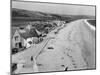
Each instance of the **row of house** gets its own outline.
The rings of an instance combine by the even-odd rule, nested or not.
[[[20,48],[24,47],[28,48],[29,47],[33,44],[35,44],[39,41],[40,37],[40,35],[43,35],[41,36],[46,35],[46,31],[45,33],[46,29],[48,32],[50,30],[50,26],[47,25],[45,28],[45,31],[39,32],[37,29],[32,26],[34,24],[32,23],[29,24],[25,27],[20,28],[22,27],[14,28],[16,29],[12,30],[12,48]],[[44,23],[53,25],[53,23],[54,23],[59,26],[62,25],[63,21],[62,22],[60,21],[56,21],[52,22],[46,22]],[[38,23],[38,22],[37,21],[37,23]]]
[[[27,25],[26,27],[22,29],[18,28],[15,29],[12,34],[12,48],[20,48],[24,47],[27,48],[31,46],[32,44],[36,44],[39,40],[39,37],[41,34],[39,31],[34,28],[33,29],[31,25]]]
[[[56,26],[63,26],[65,23],[65,21],[56,20],[52,21],[58,25]]]

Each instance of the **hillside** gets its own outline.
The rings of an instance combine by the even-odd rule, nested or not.
[[[58,14],[46,13],[38,11],[32,11],[20,9],[12,8],[12,12],[11,10],[12,14],[12,25],[15,26],[19,25],[17,26],[24,25],[28,22],[39,21],[46,21],[59,20],[63,20],[67,22],[70,22],[74,20],[81,19],[92,19],[96,18],[93,16],[79,15],[66,15]]]

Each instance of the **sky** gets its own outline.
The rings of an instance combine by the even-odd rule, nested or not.
[[[84,6],[80,5],[82,6],[78,5],[74,5],[64,4],[59,4],[45,3],[30,2],[20,1],[12,1],[12,8],[25,9],[26,10],[37,11],[51,13],[57,14],[72,15],[86,15],[95,16],[95,6]]]

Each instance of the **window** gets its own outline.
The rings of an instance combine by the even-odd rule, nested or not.
[[[15,41],[18,41],[18,36],[15,36]]]
[[[19,48],[19,43],[16,43],[15,46],[17,48]]]
[[[22,48],[22,44],[23,43],[19,42],[19,48]]]

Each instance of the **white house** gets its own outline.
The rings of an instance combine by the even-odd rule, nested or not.
[[[23,43],[23,39],[20,34],[18,30],[16,29],[17,30],[13,31],[12,38],[12,48],[21,48]]]
[[[39,35],[41,35],[41,33],[33,27],[33,29],[31,25],[28,25],[26,28],[22,29],[16,29],[16,31],[12,33],[15,33],[13,34],[12,43],[12,48],[17,48],[24,47],[28,48],[29,47],[33,44],[35,44],[39,42]]]
[[[39,33],[40,35],[39,31],[37,32],[38,31],[34,28],[29,29],[31,28],[25,30],[27,31],[24,33],[20,33],[21,37],[25,38],[24,39],[24,47],[28,48],[29,47],[33,45],[31,44],[35,44],[38,43],[39,39]]]

